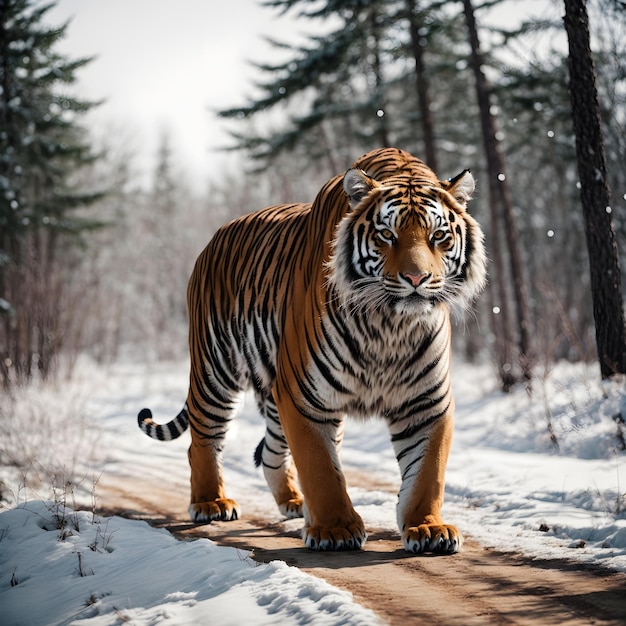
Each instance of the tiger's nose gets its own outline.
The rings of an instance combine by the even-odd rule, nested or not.
[[[431,274],[426,272],[416,273],[412,273],[406,272],[399,275],[408,282],[415,288],[419,286],[423,283],[429,278],[430,278]]]

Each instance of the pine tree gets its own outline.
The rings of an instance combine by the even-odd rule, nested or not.
[[[510,263],[519,341],[519,359],[523,378],[529,380],[531,376],[532,360],[531,336],[532,332],[528,299],[528,290],[516,223],[509,186],[506,176],[504,156],[499,142],[491,107],[491,89],[483,70],[484,61],[482,56],[473,6],[471,0],[463,0],[463,4],[470,41],[472,67],[476,82],[476,90],[488,170],[490,211],[493,231],[492,244],[498,243],[503,229],[505,235]],[[503,387],[508,388],[515,379],[511,361],[503,362],[504,357],[508,359],[512,340],[511,323],[508,311],[508,298],[506,294],[503,257],[499,246],[493,250],[500,298],[500,310],[503,322],[502,327],[496,319],[496,336],[500,344],[498,350],[500,358],[498,363]],[[503,228],[499,226],[501,213],[503,220]]]
[[[429,73],[426,67],[425,56],[427,39],[424,35],[425,26],[423,25],[424,17],[416,0],[406,0],[406,14],[409,25],[410,40],[412,53],[415,63],[415,80],[419,106],[424,147],[424,160],[433,171],[438,172],[438,163],[434,128],[433,115],[431,108],[431,93]]]
[[[602,130],[594,64],[590,48],[589,26],[585,0],[565,0],[565,15],[564,19],[569,45],[570,91],[575,134],[581,197],[589,255],[592,295],[598,355],[602,377],[607,378],[616,373],[626,373],[626,331],[622,295],[621,274],[615,236],[613,228]]]
[[[530,51],[525,63],[505,66],[494,92],[499,110],[511,190],[514,201],[521,246],[524,251],[524,266],[528,277],[529,295],[534,321],[534,353],[536,360],[547,364],[556,359],[587,359],[593,349],[588,330],[593,324],[591,308],[587,295],[589,289],[588,262],[581,214],[570,209],[578,200],[574,136],[569,107],[566,58],[559,49],[541,50],[541,55],[532,55],[533,45],[538,39],[558,41],[557,35],[562,29],[561,20],[524,25],[516,32],[506,32],[506,42],[515,37],[515,48]]]
[[[290,51],[291,58],[280,64],[258,64],[257,68],[270,77],[268,81],[257,85],[264,94],[246,106],[221,111],[219,115],[226,118],[246,119],[282,105],[297,108],[298,114],[291,114],[286,128],[276,129],[266,136],[233,133],[236,142],[235,148],[247,150],[265,165],[281,151],[306,145],[310,161],[327,159],[332,175],[352,161],[355,153],[377,146],[390,144],[393,132],[390,110],[387,105],[388,79],[385,74],[391,54],[389,30],[396,19],[390,9],[396,4],[378,0],[362,0],[351,2],[329,0],[313,8],[304,0],[272,0],[264,4],[287,11],[298,5],[305,5],[300,15],[310,19],[323,19],[332,16],[341,23],[328,34],[310,37],[306,45],[292,46],[274,41],[273,45]]]
[[[302,152],[310,163],[320,159],[328,163],[328,174],[334,175],[355,159],[356,154],[372,148],[390,144],[399,145],[422,157],[438,172],[439,160],[436,153],[433,111],[436,107],[446,110],[445,115],[459,120],[458,79],[455,65],[465,52],[458,47],[459,39],[455,32],[456,20],[441,3],[421,2],[414,0],[325,0],[321,3],[312,3],[307,0],[269,0],[263,4],[286,11],[299,9],[301,18],[322,20],[329,18],[339,25],[326,34],[309,38],[305,45],[295,46],[271,42],[288,53],[289,58],[281,64],[257,64],[268,80],[257,84],[262,94],[245,105],[221,111],[221,117],[239,120],[265,121],[262,114],[268,111],[284,111],[289,118],[286,124],[275,124],[260,134],[250,126],[243,132],[233,132],[234,149],[242,149],[260,162],[262,170],[282,151]],[[448,113],[446,105],[439,106],[448,93],[457,95],[452,99],[455,112]],[[457,151],[447,164],[452,174],[459,168]],[[444,143],[449,152],[452,139]],[[465,128],[460,135],[465,139],[468,133]],[[438,94],[436,85],[446,87]],[[430,68],[437,65],[437,76]]]
[[[75,79],[75,72],[87,63],[89,59],[69,60],[56,52],[55,47],[64,34],[68,24],[53,29],[43,24],[43,18],[54,4],[39,5],[31,0],[0,0],[0,296],[5,313],[0,319],[0,377],[6,385],[12,380],[29,379],[37,368],[43,377],[49,373],[62,341],[58,311],[63,284],[60,261],[67,234],[78,234],[97,225],[78,211],[101,196],[73,188],[72,178],[78,169],[93,158],[77,119],[95,104],[74,99],[65,90]]]

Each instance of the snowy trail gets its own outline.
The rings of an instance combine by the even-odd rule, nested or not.
[[[239,500],[243,510],[243,520],[195,527],[187,521],[188,475],[185,440],[163,444],[131,434],[119,442],[119,472],[108,470],[100,484],[101,504],[106,508],[165,527],[181,537],[207,537],[222,545],[252,550],[255,559],[264,562],[280,559],[351,593],[364,606],[375,611],[385,622],[404,625],[408,617],[435,623],[483,624],[485,615],[505,623],[542,624],[622,623],[626,610],[626,576],[576,563],[609,564],[619,569],[626,561],[624,546],[620,543],[626,524],[584,501],[595,488],[601,494],[615,479],[616,464],[599,457],[589,459],[557,455],[548,447],[541,452],[542,425],[532,432],[528,398],[490,393],[484,378],[478,385],[463,368],[455,380],[457,400],[457,429],[448,474],[446,517],[459,525],[470,538],[462,553],[449,558],[411,557],[402,552],[395,524],[395,498],[399,482],[397,466],[382,422],[348,423],[342,456],[353,502],[368,525],[370,537],[364,551],[348,554],[319,555],[303,550],[299,537],[300,520],[282,521],[260,472],[252,465],[251,454],[263,434],[263,425],[249,397],[231,430],[225,454],[225,476],[229,494]],[[152,400],[157,419],[167,419],[178,411],[177,399],[184,397],[185,370],[159,378],[158,391],[145,390],[148,404]],[[606,547],[575,549],[569,546],[596,533]],[[117,438],[128,415],[111,415],[110,436]],[[143,405],[131,392],[128,413]],[[573,404],[577,390],[569,390],[565,401]],[[578,403],[590,401],[587,389]],[[540,524],[551,525],[549,530],[539,531]],[[612,547],[606,537],[618,539]]]
[[[561,454],[554,450],[545,427],[545,407],[542,400],[530,399],[522,389],[512,394],[495,393],[489,369],[464,365],[453,369],[453,386],[457,404],[455,434],[447,472],[444,517],[484,545],[502,551],[516,551],[532,557],[576,559],[626,571],[626,454],[609,452],[616,428],[613,415],[626,412],[626,394],[621,384],[603,388],[591,382],[594,372],[568,366],[544,392],[550,396],[553,426],[561,447]],[[186,501],[180,512],[186,511],[188,494],[187,433],[174,442],[160,443],[145,437],[134,424],[138,409],[150,405],[157,420],[166,421],[177,413],[186,397],[187,366],[162,364],[149,372],[133,367],[117,372],[109,388],[92,401],[104,431],[106,456],[97,468],[104,471],[103,480],[124,476],[150,476],[155,483],[166,479]],[[376,419],[364,423],[348,420],[342,453],[351,499],[368,526],[396,532],[395,507],[399,473],[384,422]],[[224,457],[227,495],[239,501],[244,515],[277,523],[281,519],[260,470],[252,464],[252,454],[265,429],[251,396],[246,396],[244,407],[229,431]]]
[[[189,497],[188,432],[175,442],[159,443],[144,436],[136,426],[137,410],[150,406],[159,422],[177,414],[186,396],[187,367],[183,362],[151,366],[118,365],[108,371],[86,364],[77,380],[41,395],[37,401],[48,413],[61,415],[60,428],[51,423],[34,439],[42,452],[46,436],[54,441],[49,459],[81,458],[78,474],[86,478],[71,495],[90,511],[94,476],[97,509],[107,517],[93,521],[91,513],[69,514],[81,522],[63,538],[54,531],[53,506],[21,499],[19,509],[0,511],[0,602],[7,625],[92,624],[198,624],[209,614],[225,624],[369,624],[380,623],[485,624],[623,624],[626,608],[626,455],[620,448],[620,418],[626,416],[626,394],[621,383],[599,384],[593,371],[581,366],[563,366],[529,398],[522,389],[507,395],[496,392],[488,368],[461,366],[452,373],[457,405],[455,440],[447,473],[445,518],[459,526],[468,540],[461,554],[445,557],[407,555],[401,548],[395,522],[395,502],[400,477],[383,422],[348,423],[342,454],[350,495],[370,535],[363,551],[323,555],[304,550],[299,539],[300,520],[283,521],[251,456],[263,433],[262,422],[249,398],[230,432],[225,453],[225,475],[228,495],[238,500],[244,516],[236,522],[196,526],[188,522],[186,511]],[[71,437],[82,435],[95,446],[75,456]],[[147,527],[145,521],[182,538],[202,538],[197,542],[175,542],[169,533]],[[7,465],[0,474],[6,485],[16,484]],[[81,406],[86,419],[69,422],[65,415],[75,415]],[[559,450],[551,443],[545,420],[549,418]]]
[[[626,574],[551,560],[532,561],[519,556],[485,549],[470,539],[460,554],[449,556],[412,556],[402,549],[394,532],[370,528],[370,536],[363,550],[354,552],[318,553],[303,549],[299,534],[299,520],[268,523],[264,520],[249,519],[200,525],[190,524],[185,515],[175,514],[185,502],[181,497],[171,497],[166,483],[146,489],[143,481],[129,482],[143,495],[127,492],[120,484],[106,488],[103,504],[115,503],[116,507],[105,512],[147,520],[156,527],[165,528],[181,539],[208,538],[220,545],[250,551],[251,557],[260,563],[283,562],[351,594],[364,608],[372,610],[385,624],[403,626],[410,624],[461,624],[465,626],[499,623],[526,625],[564,624],[570,626],[589,624],[622,624],[626,609]]]

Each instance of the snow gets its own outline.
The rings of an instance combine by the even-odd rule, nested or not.
[[[354,601],[352,596],[279,561],[259,565],[246,552],[218,545],[206,538],[184,543],[142,521],[93,515],[99,489],[136,479],[169,489],[183,505],[188,495],[187,433],[174,442],[157,442],[146,437],[136,426],[136,413],[148,405],[159,422],[172,418],[182,406],[186,396],[187,364],[162,362],[151,367],[123,364],[106,370],[83,362],[79,375],[55,387],[25,391],[11,414],[3,415],[5,433],[12,424],[32,424],[38,435],[36,450],[41,452],[36,475],[59,473],[64,456],[74,475],[85,478],[67,491],[47,493],[45,485],[21,487],[19,473],[7,462],[7,447],[33,453],[17,436],[0,446],[5,463],[0,471],[6,502],[0,515],[0,602],[3,624],[113,624],[124,620],[134,624],[189,624],[211,622],[226,624],[377,624],[377,617]],[[456,364],[452,373],[457,407],[455,437],[448,467],[444,518],[458,526],[467,538],[496,550],[521,553],[529,557],[576,560],[626,571],[626,453],[622,450],[626,431],[626,393],[623,380],[601,383],[596,366],[560,364],[533,381],[532,395],[521,387],[508,394],[500,393],[490,367]],[[384,423],[374,420],[365,423],[349,420],[342,452],[351,497],[367,528],[396,531],[395,506],[399,475]],[[227,494],[240,503],[243,515],[274,522],[282,520],[260,471],[255,468],[251,456],[264,431],[252,398],[247,396],[241,414],[231,427],[224,456]],[[302,521],[290,519],[283,527],[296,530]],[[45,451],[44,441],[50,441],[56,451]]]
[[[118,517],[103,519],[83,511],[75,512],[52,502],[32,501],[2,514],[2,551],[0,561],[5,572],[0,593],[3,623],[28,626],[68,623],[102,625],[128,621],[134,624],[203,624],[211,615],[211,623],[237,626],[247,622],[261,625],[281,623],[358,624],[379,622],[371,612],[354,603],[350,595],[281,562],[258,564],[236,549],[220,547],[205,538],[190,542],[179,542],[165,530],[151,528],[146,522],[128,520]]]

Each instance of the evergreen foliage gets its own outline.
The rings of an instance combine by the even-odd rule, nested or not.
[[[0,0],[0,296],[4,311],[0,333],[0,379],[6,383],[29,378],[36,367],[44,377],[49,372],[62,339],[58,328],[60,296],[63,288],[62,261],[66,235],[78,235],[99,225],[80,210],[100,198],[102,194],[84,190],[75,184],[77,171],[95,158],[77,120],[96,104],[74,98],[68,90],[78,72],[90,59],[67,59],[56,51],[57,44],[64,35],[67,24],[53,29],[42,22],[53,5],[26,0]]]
[[[283,150],[292,150],[297,143],[306,143],[310,149],[310,158],[344,162],[355,150],[390,143],[389,113],[386,98],[388,91],[383,69],[393,55],[395,46],[392,33],[396,18],[392,3],[375,0],[344,2],[329,1],[307,10],[311,3],[304,1],[276,1],[266,3],[286,11],[299,4],[305,5],[302,15],[320,20],[332,17],[332,28],[323,35],[309,37],[307,44],[298,46],[270,40],[273,45],[289,53],[288,61],[278,64],[255,64],[269,79],[256,85],[261,95],[244,106],[221,111],[219,115],[225,118],[245,119],[281,106],[288,112],[289,121],[286,127],[260,135],[233,133],[236,149],[245,149],[265,166]],[[336,133],[349,140],[344,143],[333,140]]]
[[[95,200],[99,195],[72,189],[71,173],[94,158],[84,140],[84,133],[77,125],[77,118],[96,104],[75,99],[62,89],[75,82],[75,73],[91,59],[68,60],[55,51],[55,46],[64,35],[67,25],[51,29],[40,23],[52,4],[38,6],[31,0],[1,0],[0,5],[0,120],[2,125],[0,135],[0,227],[5,235],[9,233],[18,236],[20,232],[41,226],[46,228],[78,232],[90,223],[73,215],[72,210]]]

